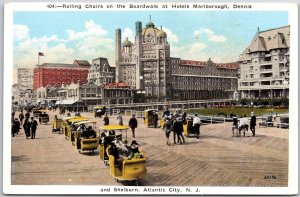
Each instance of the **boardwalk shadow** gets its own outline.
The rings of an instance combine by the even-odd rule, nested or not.
[[[252,136],[252,133],[248,133],[248,135],[247,133],[245,137],[243,135],[239,136],[228,136],[228,138],[264,138],[269,137],[270,136],[259,134],[261,135],[258,135]]]
[[[49,139],[53,139],[53,137],[51,136],[47,137],[39,137],[31,138],[31,137],[27,140],[40,140]],[[26,139],[26,138],[25,137],[25,139]]]
[[[24,155],[20,155],[22,156],[12,156],[11,158],[12,162],[26,161],[30,160]]]
[[[218,139],[223,138],[223,136],[219,136],[209,135],[201,135],[200,133],[200,140],[203,139],[210,138],[214,138]]]
[[[187,146],[193,144],[200,144],[201,142],[201,138],[195,141],[188,141],[187,143],[187,141],[183,144],[176,144],[172,146]]]
[[[87,156],[99,156],[100,152],[99,154],[99,151],[92,151],[94,152],[90,151],[82,151],[78,152],[82,155]]]
[[[134,180],[132,181],[121,181],[120,183],[124,186],[145,186],[146,185],[144,180],[140,180],[136,181]]]

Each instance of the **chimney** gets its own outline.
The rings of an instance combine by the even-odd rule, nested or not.
[[[138,35],[142,30],[142,22],[138,21],[136,23],[136,35]]]
[[[115,63],[116,69],[116,76],[115,78],[116,82],[119,82],[119,70],[121,55],[121,29],[116,29],[116,42],[115,55],[115,59],[116,65]]]

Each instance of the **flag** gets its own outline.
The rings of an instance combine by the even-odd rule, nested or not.
[[[44,53],[40,52],[37,54],[40,56],[44,56]]]

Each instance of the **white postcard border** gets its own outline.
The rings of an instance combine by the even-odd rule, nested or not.
[[[133,189],[138,188],[141,192],[136,194],[146,195],[153,194],[170,194],[174,195],[195,194],[199,195],[204,194],[246,194],[253,195],[257,194],[266,195],[285,195],[298,193],[298,66],[292,66],[290,74],[290,107],[289,111],[290,115],[289,146],[289,178],[288,187],[197,187],[201,191],[198,193],[188,193],[184,192],[178,193],[169,191],[170,188],[178,188],[183,190],[190,189],[197,189],[194,187],[150,187],[153,188],[165,188],[168,192],[148,193],[143,191],[143,187],[129,187]],[[106,186],[74,186],[50,185],[44,186],[36,185],[32,186],[22,185],[11,185],[11,153],[10,116],[6,116],[11,112],[11,97],[12,77],[5,77],[3,91],[4,91],[3,100],[3,162],[3,192],[6,194],[112,194],[110,193],[103,193],[99,192],[101,187],[110,188],[113,192],[115,188],[126,188],[128,187]],[[13,65],[13,42],[12,37],[13,15],[13,11],[62,11],[62,10],[45,8],[46,2],[42,3],[9,3],[5,5],[4,19],[4,72],[5,76],[12,76],[12,67],[8,65]],[[259,10],[285,10],[289,12],[289,22],[291,26],[291,33],[290,60],[290,65],[298,65],[298,9],[296,5],[291,3],[250,3],[253,7],[250,11]],[[65,11],[120,11],[120,9],[81,9],[62,9]],[[114,192],[113,194],[128,194],[132,195],[137,193],[127,192]],[[116,2],[108,3],[98,2],[94,4],[116,4]],[[231,3],[205,3],[208,4],[226,4],[230,6]],[[210,11],[216,9],[198,10],[201,11]],[[47,2],[53,4],[58,4],[58,2]],[[72,3],[77,4],[76,2],[68,2],[68,4]],[[166,4],[160,2],[154,4]],[[237,11],[241,11],[241,9],[233,9]],[[249,4],[247,3],[235,3],[238,4]],[[183,8],[178,10],[188,10]],[[145,1],[145,4],[151,4]],[[78,3],[83,5],[87,3]],[[196,9],[188,9],[194,11]],[[221,9],[217,11],[225,11]],[[125,4],[131,4],[127,2]],[[173,2],[179,4],[178,2]]]

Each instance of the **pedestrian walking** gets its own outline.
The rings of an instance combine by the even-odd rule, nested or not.
[[[238,135],[238,120],[235,114],[232,115],[233,122],[232,131],[232,135],[233,137]]]
[[[19,115],[20,124],[22,125],[23,123],[23,121],[25,117],[23,113],[23,110]]]
[[[29,138],[30,134],[31,124],[29,120],[29,118],[25,118],[25,120],[23,126],[26,138],[27,140]]]
[[[25,114],[25,118],[29,118],[28,119],[30,118],[30,114],[29,109]]]
[[[119,111],[118,114],[118,115],[116,119],[117,119],[118,123],[118,125],[123,125],[123,119]]]
[[[101,110],[100,108],[96,110],[96,113],[101,119],[102,115],[102,108]]]
[[[239,136],[241,136],[241,132],[243,129],[243,134],[245,138],[246,130],[248,133],[249,122],[245,114],[244,114],[243,118],[240,118],[239,127]]]
[[[20,130],[20,121],[16,118],[15,117],[14,123],[15,127],[14,125],[14,134],[18,134]]]
[[[131,128],[132,132],[132,137],[135,138],[135,129],[137,128],[138,124],[138,122],[136,118],[135,119],[135,114],[133,114],[131,119],[129,121],[129,127]]]
[[[199,139],[200,134],[200,130],[201,120],[198,116],[198,114],[195,114],[193,121],[194,132],[196,136],[197,139]]]
[[[254,113],[255,112],[251,112],[250,128],[250,129],[252,132],[253,136],[255,136],[255,131],[256,121],[256,117]]]
[[[184,136],[182,135],[183,131],[183,124],[181,120],[179,119],[181,118],[176,118],[173,124],[174,140],[175,143],[175,134],[177,135],[177,139],[178,141],[177,142],[181,144],[184,143],[185,143]]]
[[[176,118],[180,117],[179,110],[177,108],[175,111],[174,117],[175,115],[175,119]]]
[[[185,124],[186,124],[187,113],[185,112],[183,112],[182,117],[182,123]]]
[[[35,117],[31,117],[31,126],[30,124],[31,130],[31,139],[35,139],[36,131],[38,123],[37,122],[34,118]]]
[[[11,133],[12,137],[15,137],[15,133],[16,127],[15,122],[13,119],[11,122]]]
[[[15,112],[13,109],[11,115],[12,116],[12,120],[14,120]]]
[[[109,125],[109,118],[107,113],[106,112],[104,119],[103,118],[104,124],[105,125]]]
[[[170,116],[170,112],[168,108],[165,108],[163,112],[162,118]]]
[[[165,121],[164,128],[166,139],[166,143],[169,147],[170,145],[169,137],[172,129],[172,123],[170,119],[168,118],[166,118]]]
[[[158,112],[154,111],[153,118],[153,124],[156,129],[158,126],[158,122],[159,118],[157,113]]]

